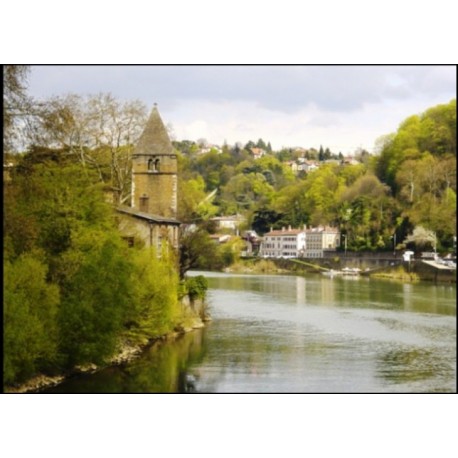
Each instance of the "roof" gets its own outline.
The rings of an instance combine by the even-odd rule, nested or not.
[[[307,234],[314,234],[314,233],[318,234],[325,233],[338,233],[339,231],[337,228],[333,227],[327,227],[329,226],[324,227],[320,226],[321,227],[309,228],[306,231]]]
[[[271,231],[265,234],[265,236],[280,236],[297,235],[301,233],[305,233],[303,229],[289,229],[287,230],[277,230]]]
[[[159,114],[156,103],[134,150],[134,155],[167,155],[174,154],[174,149],[170,141],[167,131]]]
[[[173,218],[168,218],[150,214],[144,212],[140,212],[131,207],[117,207],[116,211],[141,219],[146,220],[152,223],[161,223],[178,225],[182,224],[179,221]]]

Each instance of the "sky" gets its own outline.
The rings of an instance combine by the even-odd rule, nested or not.
[[[328,148],[334,153],[352,154],[360,147],[372,153],[377,139],[396,130],[401,122],[410,115],[423,113],[427,108],[456,99],[456,70],[454,66],[171,66],[32,66],[29,78],[29,94],[39,99],[70,93],[85,95],[103,92],[112,94],[120,100],[141,100],[150,110],[156,102],[164,123],[173,127],[173,135],[176,140],[196,140],[204,138],[210,143],[220,145],[226,142],[230,145],[251,140],[255,142],[260,138],[277,150],[283,147]]]

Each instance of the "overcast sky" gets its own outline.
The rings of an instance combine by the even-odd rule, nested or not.
[[[359,146],[372,152],[376,138],[394,131],[405,118],[435,105],[448,102],[456,96],[456,70],[454,66],[253,66],[45,66],[32,66],[29,82],[29,94],[40,99],[68,93],[89,94],[109,92],[121,100],[141,99],[150,110],[156,101],[164,123],[173,125],[176,140],[204,138],[215,144],[256,141],[260,138],[271,143],[274,150],[285,146],[328,147],[335,153],[352,154]]]

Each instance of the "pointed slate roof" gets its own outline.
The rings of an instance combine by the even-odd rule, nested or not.
[[[156,104],[155,104],[144,130],[140,137],[133,154],[136,155],[154,155],[152,154],[165,155],[174,154],[174,149],[170,141],[167,131],[159,114]]]

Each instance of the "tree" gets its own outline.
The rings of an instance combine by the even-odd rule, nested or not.
[[[189,230],[182,233],[180,240],[179,258],[180,272],[179,270],[180,279],[184,278],[187,271],[194,268],[212,265],[217,265],[217,259],[218,257],[216,245],[205,230],[199,228],[196,230]]]
[[[419,248],[424,248],[429,247],[435,250],[436,248],[437,241],[435,233],[433,231],[425,229],[423,226],[416,226],[413,231],[404,241],[404,244],[413,243]]]
[[[59,291],[57,285],[46,282],[47,266],[40,260],[44,254],[37,251],[23,254],[13,261],[4,260],[4,308],[3,312],[4,348],[4,383],[8,384],[26,379],[34,374],[38,370],[49,368],[51,364],[56,362],[58,341],[57,316],[59,308]]]
[[[131,264],[126,252],[128,249],[118,237],[113,238],[112,234],[94,230],[86,230],[74,235],[73,247],[64,254],[63,259],[73,264],[71,271],[67,273],[62,281],[62,303],[59,314],[60,340],[60,351],[65,357],[65,365],[70,368],[75,365],[94,362],[98,364],[103,362],[115,352],[126,315],[126,304],[130,304],[130,280]]]
[[[52,147],[73,156],[85,167],[95,169],[101,182],[111,185],[118,203],[127,203],[131,196],[130,190],[131,184],[131,156],[133,149],[133,145],[137,142],[146,121],[146,108],[142,102],[136,101],[121,103],[110,94],[101,94],[85,97],[73,94],[69,94],[63,97],[54,97],[41,104],[35,117],[33,133],[29,141],[34,145]]]
[[[27,78],[30,71],[30,67],[25,65],[5,65],[3,68],[3,141],[4,153],[11,151],[14,147],[14,141],[18,139],[20,128],[19,119],[26,121],[26,116],[30,110],[31,101],[26,92],[27,86]]]
[[[320,145],[318,156],[318,160],[321,162],[325,160],[325,156],[324,151],[322,145]]]

